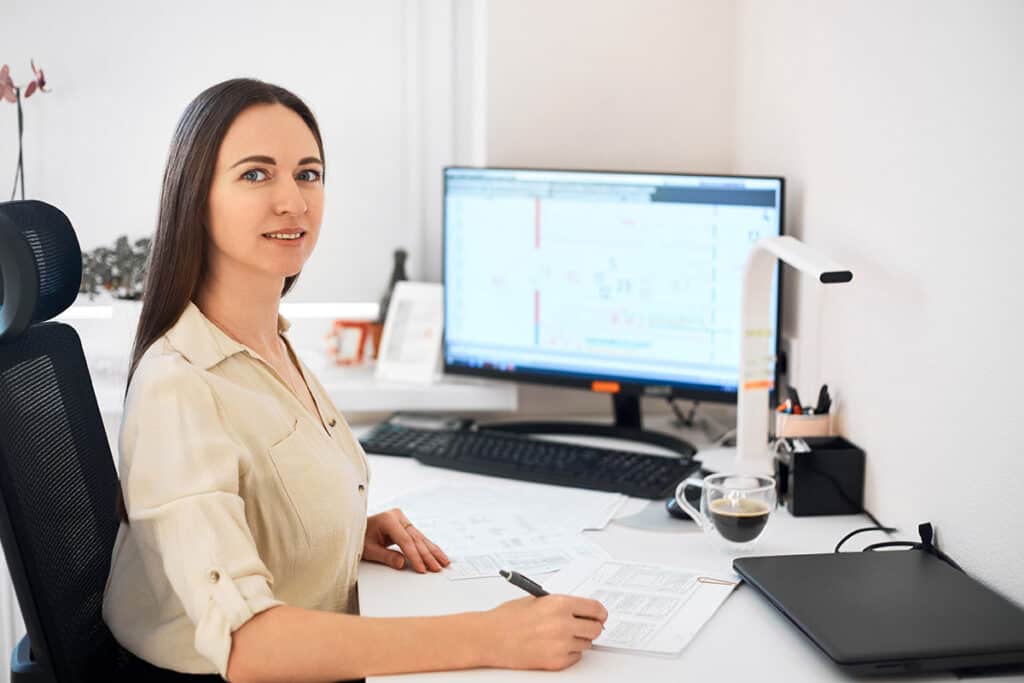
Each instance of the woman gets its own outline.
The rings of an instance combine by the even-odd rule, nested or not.
[[[116,638],[131,653],[157,667],[242,681],[324,681],[391,673],[482,667],[561,669],[575,663],[599,633],[608,613],[595,601],[567,596],[525,597],[484,612],[425,618],[372,619],[358,616],[356,581],[359,560],[437,572],[449,559],[397,509],[366,518],[367,466],[362,450],[324,390],[291,349],[277,308],[317,243],[324,201],[324,154],[318,126],[310,110],[290,91],[258,81],[238,78],[209,88],[188,105],[174,136],[167,165],[143,308],[136,337],[120,439],[124,520],[118,534],[104,601],[104,617]]]

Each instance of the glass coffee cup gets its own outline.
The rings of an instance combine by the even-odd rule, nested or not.
[[[734,474],[713,474],[703,480],[700,510],[695,509],[684,497],[685,482],[680,482],[675,495],[678,506],[694,519],[704,532],[721,540],[726,547],[736,549],[749,548],[762,536],[777,502],[775,481],[772,477]]]

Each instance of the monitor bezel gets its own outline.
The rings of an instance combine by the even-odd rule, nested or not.
[[[721,403],[737,403],[737,392],[710,388],[705,385],[690,385],[678,383],[650,382],[639,382],[634,379],[602,375],[582,376],[578,373],[547,373],[524,370],[503,370],[491,368],[476,368],[449,363],[447,355],[448,300],[445,293],[442,307],[443,311],[442,339],[441,343],[443,370],[444,374],[479,377],[499,380],[588,390],[597,393],[608,393],[603,389],[595,389],[595,384],[611,383],[618,387],[613,393],[627,396],[649,396]],[[681,172],[583,169],[528,167],[446,165],[443,169],[442,180],[441,267],[442,282],[447,286],[447,203],[449,170],[486,171],[562,172],[569,173],[673,176],[682,177],[728,178],[778,181],[780,190],[779,215],[779,236],[786,234],[785,213],[785,180],[784,176]],[[772,392],[773,397],[779,384],[781,370],[778,362],[783,314],[784,269],[777,266],[776,317],[775,342],[776,356]]]

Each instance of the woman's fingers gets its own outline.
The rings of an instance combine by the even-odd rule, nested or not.
[[[407,531],[403,529],[400,537],[397,542],[401,550],[408,560],[413,569],[419,573],[425,573],[427,570],[426,564],[420,552],[415,539]]]
[[[442,549],[423,535],[424,539],[433,556],[438,559],[438,560],[442,566],[448,566],[450,563],[450,559]]]
[[[363,558],[364,560],[388,565],[396,569],[402,569],[405,564],[405,558],[400,552],[377,545],[367,545],[364,551]]]
[[[442,567],[450,565],[450,561],[446,555],[434,544],[427,539],[418,529],[410,525],[404,529],[415,545],[418,555],[423,562],[427,570],[434,572],[441,571]]]
[[[574,637],[592,640],[597,638],[601,635],[603,628],[602,623],[594,619],[576,618],[574,621]]]
[[[589,619],[595,620],[603,624],[607,620],[608,614],[607,610],[599,601],[583,598],[573,598],[573,603],[571,607],[574,616]]]
[[[427,568],[418,548],[417,543],[410,532],[411,524],[400,510],[394,509],[387,514],[385,530],[392,541],[396,542],[409,563],[417,573],[425,573]]]
[[[450,562],[445,554],[410,523],[408,519],[398,508],[372,516],[368,521],[366,540],[364,547],[364,559],[383,563],[398,569],[408,565],[419,573],[440,571],[443,566],[447,566]],[[400,552],[387,548],[391,545],[398,545]]]
[[[578,652],[571,652],[560,666],[561,669],[564,669],[574,665],[579,662],[582,657],[582,653]]]
[[[433,572],[440,571],[441,567],[439,562],[434,557],[430,551],[421,532],[420,532],[412,526],[406,527],[415,544],[418,552],[424,562],[427,569]]]
[[[592,640],[585,638],[575,637],[570,653],[580,653],[593,647]]]
[[[441,570],[442,566],[446,566],[451,563],[446,554],[411,523],[401,510],[396,508],[393,512],[406,532],[411,536],[415,543],[419,554],[427,569],[435,572]]]

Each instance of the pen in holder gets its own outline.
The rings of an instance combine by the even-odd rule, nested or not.
[[[779,405],[775,414],[775,437],[779,439],[789,437],[809,437],[832,436],[832,413],[833,401],[828,389],[828,385],[822,385],[819,391],[816,404],[804,406],[795,387],[791,386],[787,387],[788,397],[785,402]]]
[[[832,432],[832,413],[816,414],[799,414],[775,412],[775,432],[776,438],[791,437],[820,436],[830,436]]]

